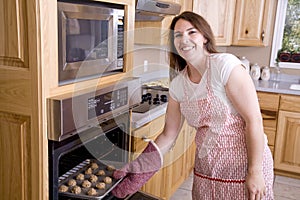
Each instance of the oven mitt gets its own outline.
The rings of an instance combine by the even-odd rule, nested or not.
[[[112,190],[112,194],[116,197],[120,198],[124,198],[128,195],[135,193],[162,167],[163,161],[163,157],[157,145],[151,140],[148,144],[144,151],[133,161],[127,164],[119,170],[117,170],[112,174],[115,179],[125,178]]]

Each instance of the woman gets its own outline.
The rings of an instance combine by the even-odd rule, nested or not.
[[[197,131],[195,139],[197,146],[194,173],[194,180],[192,192],[193,200],[205,199],[209,200],[214,199],[248,199],[252,200],[263,199],[273,199],[272,185],[273,181],[273,162],[270,150],[267,145],[267,140],[264,134],[261,115],[255,88],[251,79],[239,60],[234,55],[223,53],[218,53],[216,49],[213,34],[209,25],[202,17],[192,12],[184,12],[174,18],[170,26],[170,66],[179,73],[172,81],[170,85],[170,95],[166,115],[166,121],[163,133],[154,142],[150,142],[142,155],[119,171],[115,173],[115,178],[126,177],[121,184],[112,192],[117,196],[121,197],[133,192],[143,185],[161,166],[162,154],[168,151],[176,139],[181,127],[182,115],[191,126],[195,127]]]

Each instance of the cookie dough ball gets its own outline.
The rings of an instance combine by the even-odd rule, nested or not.
[[[98,168],[99,167],[97,163],[91,163],[91,169],[93,169],[93,170]]]
[[[92,168],[88,168],[87,170],[86,168],[85,174],[89,175],[92,174],[93,171]]]
[[[59,192],[67,192],[68,190],[68,186],[64,185],[61,185],[59,188]]]
[[[93,196],[97,195],[97,191],[93,188],[90,188],[87,193],[89,196]]]
[[[84,174],[81,173],[77,175],[76,178],[78,180],[83,181],[85,177],[84,178]]]
[[[102,176],[104,176],[105,175],[105,171],[103,170],[99,170],[97,173],[97,175]]]
[[[115,167],[111,165],[108,165],[107,168],[108,171],[112,171],[115,170]]]
[[[113,183],[112,182],[112,178],[111,178],[107,176],[108,177],[106,177],[102,180],[107,184]]]
[[[77,184],[76,181],[77,180],[71,179],[68,181],[68,185],[71,186],[75,186]]]
[[[89,180],[94,183],[95,182],[97,182],[98,178],[96,175],[92,174],[92,176],[91,174]]]
[[[84,180],[82,184],[82,187],[87,188],[91,187],[91,182],[87,180]]]
[[[76,194],[80,194],[81,192],[81,188],[78,186],[74,186],[71,191],[72,193]]]
[[[106,184],[103,182],[98,182],[96,185],[97,188],[100,189],[105,189]]]

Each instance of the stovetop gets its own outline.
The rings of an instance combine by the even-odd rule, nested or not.
[[[168,99],[168,90],[150,89],[143,89],[141,103],[137,107],[133,108],[133,110],[131,111],[138,113],[145,113],[163,104],[167,103]]]
[[[151,121],[164,114],[165,114],[167,106],[167,103],[169,95],[168,90],[147,89],[143,89],[141,102],[137,107],[133,108],[132,116],[131,121],[131,126],[133,129],[138,128]]]

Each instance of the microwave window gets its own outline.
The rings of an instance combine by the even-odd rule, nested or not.
[[[109,21],[105,20],[97,20],[79,19],[75,19],[69,18],[66,22],[66,61],[69,63],[81,61],[88,60],[104,59],[108,57],[108,49],[109,51],[108,43]]]

